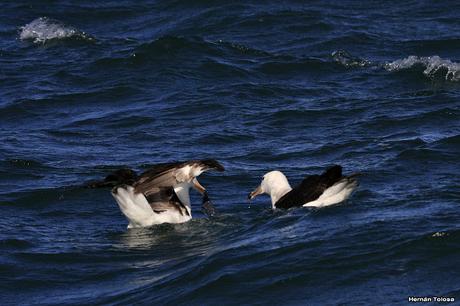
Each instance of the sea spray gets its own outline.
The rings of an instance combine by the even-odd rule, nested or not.
[[[414,56],[410,56],[406,58],[387,63],[383,66],[386,70],[391,72],[395,71],[399,71],[412,68],[416,66],[421,66],[425,68],[423,72],[427,77],[432,78],[439,74],[443,76],[445,80],[454,81],[460,81],[460,64],[453,62],[449,60],[443,59],[436,55],[435,56],[423,57]]]
[[[19,36],[21,40],[30,41],[43,44],[51,40],[67,39],[72,38],[87,40],[94,40],[94,38],[79,30],[71,26],[67,25],[60,21],[48,18],[49,17],[40,17],[20,28],[22,29]]]
[[[334,61],[348,68],[363,67],[380,67],[390,72],[394,72],[421,67],[424,69],[423,74],[429,78],[433,79],[441,77],[448,81],[460,81],[460,64],[447,59],[443,59],[437,55],[426,57],[421,57],[412,55],[405,58],[396,60],[391,62],[381,63],[373,62],[369,60],[354,56],[343,50],[333,51],[331,56]]]

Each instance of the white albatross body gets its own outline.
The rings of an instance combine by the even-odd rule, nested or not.
[[[129,221],[128,228],[146,227],[163,223],[183,223],[192,220],[190,199],[189,194],[189,190],[192,184],[181,184],[173,189],[179,198],[184,204],[189,213],[185,215],[176,210],[170,210],[157,214],[154,211],[143,194],[136,194],[133,186],[127,186],[126,188],[118,187],[117,193],[113,195],[121,211]]]
[[[113,188],[112,193],[121,211],[129,221],[128,228],[145,227],[163,223],[183,223],[192,219],[191,204],[189,193],[190,188],[193,187],[207,198],[207,193],[204,187],[200,185],[196,177],[206,170],[213,169],[223,171],[224,168],[214,160],[204,160],[200,161],[191,161],[180,163],[161,164],[156,166],[150,170],[145,172],[131,185],[120,185]]]
[[[321,175],[314,175],[305,178],[301,184],[293,189],[289,183],[285,175],[279,171],[272,171],[265,174],[261,183],[249,196],[250,200],[258,195],[266,193],[271,197],[272,208],[286,208],[303,206],[304,207],[324,207],[337,204],[347,200],[358,186],[358,182],[355,178],[357,174],[349,176],[342,176],[340,166],[334,166]]]

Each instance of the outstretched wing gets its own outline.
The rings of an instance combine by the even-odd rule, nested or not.
[[[186,207],[181,201],[174,190],[174,186],[183,182],[191,182],[193,178],[205,171],[212,169],[220,171],[224,170],[223,166],[214,160],[193,160],[195,161],[165,163],[156,165],[150,169],[141,174],[138,179],[133,185],[135,193],[141,193],[144,195],[154,211],[160,213],[172,209],[176,209],[183,214],[190,214]]]
[[[168,187],[172,187],[183,182],[190,182],[195,177],[199,175],[203,172],[212,169],[223,171],[224,167],[214,160],[209,159],[207,160],[195,160],[183,162],[178,162],[159,164],[141,174],[138,179],[134,184],[136,194],[137,193],[142,193],[147,196],[153,193],[157,193],[158,192],[157,188]]]
[[[294,188],[274,204],[278,208],[288,208],[293,207],[300,206],[304,204],[318,199],[325,190],[330,187],[341,179],[342,179],[342,166],[336,165],[328,169],[320,175],[315,175],[307,176],[299,185]]]
[[[178,169],[181,169],[181,163],[168,163],[166,164],[160,164],[156,165],[150,169],[140,175],[137,181],[133,184],[136,193],[142,193],[148,198],[150,194],[155,194],[159,193],[161,188],[170,188],[179,183],[176,178],[176,173]]]

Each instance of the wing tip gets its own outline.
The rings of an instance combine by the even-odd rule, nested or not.
[[[220,164],[217,160],[213,159],[204,159],[199,162],[207,167],[207,169],[213,169],[218,171],[221,172],[225,171],[225,170],[224,166]]]

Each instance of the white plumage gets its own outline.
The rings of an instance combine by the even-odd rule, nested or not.
[[[128,228],[145,227],[163,223],[181,223],[186,222],[192,219],[188,190],[190,186],[187,187],[181,186],[179,191],[175,191],[181,199],[187,199],[188,207],[190,215],[184,215],[176,210],[171,210],[160,213],[155,213],[143,194],[136,194],[133,186],[127,186],[125,187],[114,187],[117,189],[112,194],[118,204],[121,211],[129,221]]]

